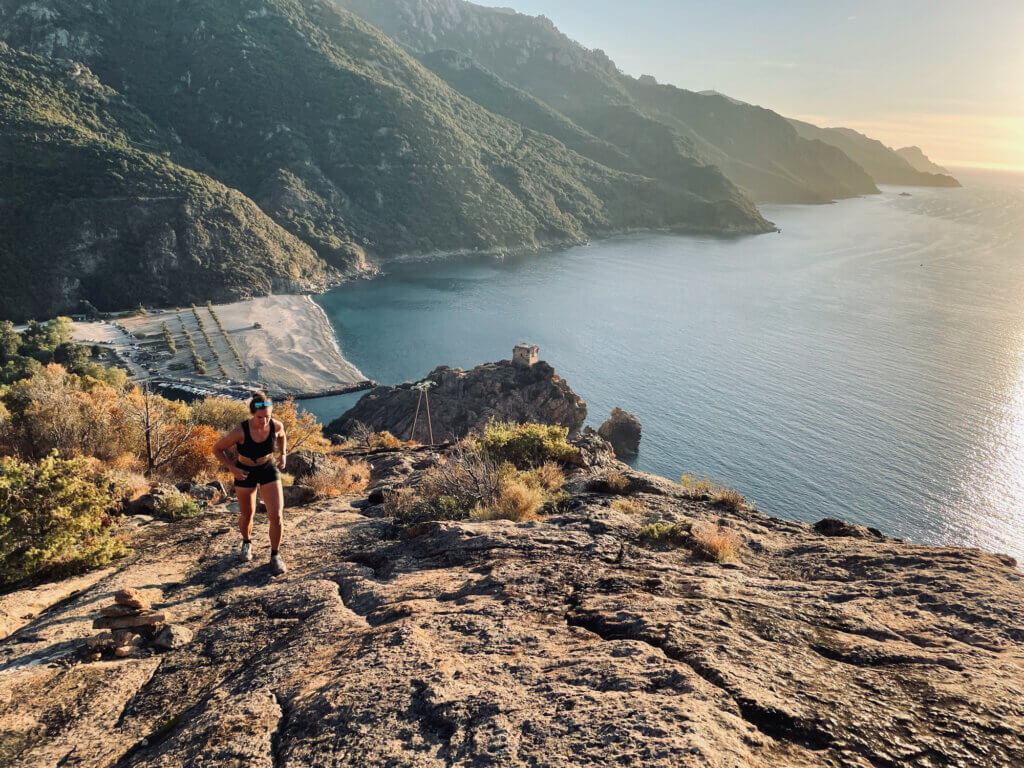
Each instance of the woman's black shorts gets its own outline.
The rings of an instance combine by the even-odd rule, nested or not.
[[[235,480],[234,487],[255,488],[259,485],[263,485],[275,482],[280,480],[280,473],[273,461],[268,461],[263,464],[250,468],[239,463],[239,467],[249,472],[243,480]]]

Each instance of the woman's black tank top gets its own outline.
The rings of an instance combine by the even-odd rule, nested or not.
[[[275,424],[273,420],[270,421],[269,432],[268,437],[263,441],[259,442],[255,442],[252,437],[249,426],[249,421],[247,420],[241,423],[244,435],[244,440],[237,447],[239,455],[243,456],[253,461],[255,461],[273,453],[274,449],[275,431]]]

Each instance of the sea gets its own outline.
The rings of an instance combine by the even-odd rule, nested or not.
[[[516,342],[538,344],[540,353],[588,404],[588,423],[596,428],[617,405],[638,416],[644,431],[635,467],[677,480],[682,473],[706,476],[736,489],[769,515],[811,522],[836,516],[913,542],[973,546],[1024,559],[1024,174],[960,171],[961,189],[883,187],[882,193],[823,205],[761,206],[782,232],[734,238],[655,233],[625,235],[540,254],[502,259],[479,257],[394,264],[381,277],[346,284],[318,298],[334,327],[342,353],[367,376],[387,385],[418,380],[440,364],[465,368],[510,356]],[[302,403],[325,422],[345,411],[359,394]]]

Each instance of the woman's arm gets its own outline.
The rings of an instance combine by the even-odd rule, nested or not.
[[[211,450],[212,454],[217,458],[220,463],[228,468],[236,478],[243,480],[248,471],[242,468],[232,459],[228,453],[228,449],[244,440],[244,435],[241,428],[237,428],[216,442]]]
[[[276,448],[280,455],[277,462],[277,467],[282,470],[285,469],[287,454],[287,440],[283,423],[275,420],[276,428]]]

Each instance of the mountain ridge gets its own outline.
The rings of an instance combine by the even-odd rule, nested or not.
[[[649,77],[633,78],[623,74],[601,49],[589,50],[562,33],[548,18],[501,12],[461,0],[336,0],[423,56],[442,49],[456,50],[514,86],[526,92],[598,138],[616,144],[647,173],[676,174],[688,163],[715,164],[726,170],[726,175],[757,202],[828,202],[834,199],[878,192],[869,176],[835,148],[804,141],[781,115],[765,109],[661,85]],[[716,106],[742,118],[738,121],[716,118]]]
[[[946,172],[931,172],[919,170],[897,151],[888,147],[881,142],[849,128],[821,128],[812,124],[790,118],[790,123],[806,138],[816,139],[840,149],[864,168],[877,184],[922,186],[960,187],[959,182]],[[921,156],[927,163],[927,159],[921,152]]]

